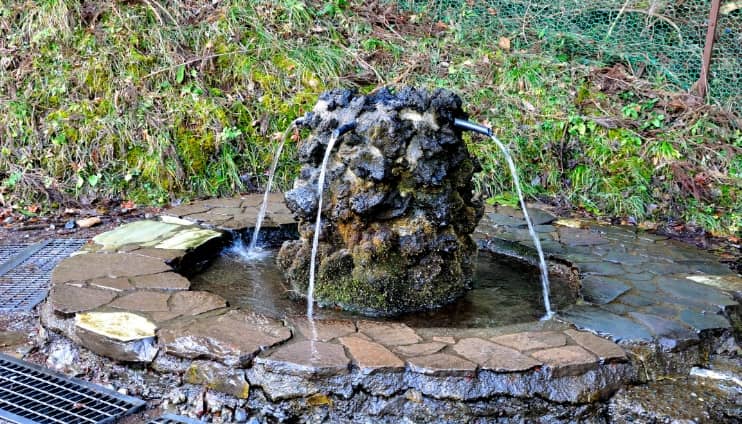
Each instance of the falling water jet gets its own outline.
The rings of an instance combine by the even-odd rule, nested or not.
[[[548,320],[552,318],[554,314],[551,308],[549,296],[549,287],[548,270],[539,238],[535,231],[532,221],[527,210],[526,204],[522,192],[516,167],[508,150],[495,135],[491,134],[490,137],[502,152],[508,164],[513,180],[513,185],[515,186],[522,210],[528,229],[533,241],[538,254],[539,263],[544,302],[546,313],[541,320]]]
[[[327,166],[333,147],[342,134],[355,128],[355,121],[340,127],[333,131],[326,148],[321,166],[317,184],[317,194],[318,198],[316,219],[315,223],[310,260],[309,283],[307,293],[307,317],[313,324],[313,314],[314,294],[316,263],[316,259],[319,241],[319,236],[321,229],[321,219],[324,185]]]
[[[477,132],[491,138],[495,143],[504,155],[513,179],[513,184],[516,190],[529,233],[532,238],[538,254],[540,272],[540,276],[543,292],[543,297],[546,313],[541,320],[549,320],[555,315],[551,308],[549,296],[550,291],[549,287],[548,270],[539,238],[535,231],[534,227],[530,218],[522,192],[516,167],[508,150],[504,144],[495,136],[490,128],[461,119],[455,119],[454,124],[461,129]]]
[[[267,211],[268,199],[272,186],[273,181],[282,150],[291,131],[294,128],[302,122],[304,118],[297,118],[288,126],[283,135],[280,143],[275,151],[273,161],[269,173],[269,177],[261,206],[257,218],[250,243],[246,253],[238,253],[244,259],[250,259],[259,253],[257,245],[260,230]]]

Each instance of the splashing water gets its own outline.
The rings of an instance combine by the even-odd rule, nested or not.
[[[537,235],[527,210],[525,201],[521,189],[516,167],[508,150],[495,135],[490,135],[491,138],[502,152],[505,157],[512,176],[514,186],[518,195],[524,218],[538,254],[541,281],[542,285],[544,302],[546,313],[541,320],[549,320],[555,315],[551,308],[549,297],[549,287],[548,270],[541,245],[540,241]]]
[[[286,141],[292,129],[301,122],[303,118],[300,118],[293,120],[284,133],[280,143],[275,151],[273,161],[269,173],[269,177],[261,206],[257,218],[250,243],[247,249],[247,256],[241,255],[246,259],[250,259],[252,254],[260,254],[261,249],[257,247],[259,233],[267,211],[268,199],[279,160],[282,151]]]

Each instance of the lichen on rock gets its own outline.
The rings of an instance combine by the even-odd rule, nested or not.
[[[465,118],[460,98],[446,90],[427,91],[406,87],[395,94],[385,89],[364,97],[348,90],[335,90],[323,94],[304,122],[312,134],[298,145],[302,167],[293,189],[285,194],[288,207],[299,221],[300,239],[283,244],[278,260],[293,290],[298,293],[306,293],[313,235],[318,203],[317,186],[323,157],[333,132],[343,127],[353,127],[338,139],[328,162],[325,186],[315,296],[321,306],[335,306],[371,315],[387,316],[437,307],[455,300],[470,287],[477,247],[470,236],[483,214],[483,205],[473,194],[472,174],[480,169],[478,163],[469,153],[461,137],[461,131],[453,125],[455,118]]]

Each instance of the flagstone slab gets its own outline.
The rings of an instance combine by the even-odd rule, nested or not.
[[[415,333],[415,331],[406,325],[399,323],[385,323],[369,321],[360,321],[357,323],[358,331],[372,338],[373,340],[386,346],[394,346],[414,344],[423,341],[421,337]]]
[[[573,330],[566,330],[564,333],[582,347],[598,357],[601,361],[622,360],[626,360],[627,358],[625,351],[618,345],[610,341],[597,336],[588,332],[584,332]]]
[[[121,361],[132,362],[151,362],[159,350],[155,343],[155,324],[142,316],[126,312],[88,312],[75,315],[75,336],[83,346],[100,355]]]
[[[119,292],[134,289],[134,286],[130,283],[129,278],[125,277],[112,278],[106,277],[91,280],[89,283],[90,287],[107,289]]]
[[[599,275],[585,275],[581,282],[581,293],[586,301],[596,304],[606,304],[611,302],[624,293],[630,290],[630,286],[618,279]]]
[[[424,356],[433,354],[439,352],[449,344],[455,343],[455,340],[451,337],[447,338],[441,338],[447,341],[435,341],[431,342],[397,346],[393,350],[397,353],[406,356]]]
[[[314,320],[311,323],[306,317],[292,317],[286,320],[296,331],[308,340],[317,340],[325,342],[341,337],[356,333],[356,326],[352,321],[346,320]]]
[[[279,347],[269,355],[256,358],[256,363],[264,366],[267,371],[298,376],[332,376],[342,374],[347,374],[349,370],[350,360],[346,355],[342,345],[332,343],[307,341],[293,342]]]
[[[522,352],[532,350],[563,346],[568,342],[565,333],[556,332],[525,332],[499,336],[489,339],[498,344],[515,349]]]
[[[552,375],[556,376],[577,375],[582,374],[588,370],[595,368],[597,365],[597,358],[592,354],[580,346],[571,345],[561,347],[542,350],[531,353],[531,356],[537,360],[541,361],[552,369]]]
[[[558,229],[559,241],[568,246],[591,246],[610,243],[610,241],[601,233],[595,230],[564,227],[559,227]]]
[[[166,351],[176,356],[192,359],[201,358],[208,358],[217,360],[229,366],[248,366],[253,357],[265,349],[288,340],[291,336],[291,331],[279,321],[256,313],[240,310],[232,310],[222,314],[186,319],[176,319],[165,324],[158,332],[159,341]]]
[[[508,348],[492,342],[478,338],[466,338],[461,340],[453,346],[453,350],[463,357],[471,361],[480,365],[482,369],[503,372],[525,371],[541,365],[541,363],[528,356],[525,355],[514,349]]]
[[[152,274],[132,277],[130,280],[134,286],[139,289],[152,289],[175,290],[188,290],[190,286],[190,281],[181,275],[174,272],[163,272],[165,273]]]
[[[454,355],[443,353],[438,353],[419,357],[410,358],[406,361],[413,372],[428,375],[441,376],[452,375],[473,374],[477,368],[477,364]]]
[[[158,259],[127,253],[89,253],[82,255],[72,256],[61,261],[53,270],[51,280],[53,284],[75,281],[84,281],[102,277],[116,278],[121,277],[131,277],[159,273],[171,270],[170,266]]]
[[[368,374],[378,371],[398,371],[404,369],[405,363],[396,355],[380,344],[362,339],[357,337],[350,336],[339,338],[339,342],[346,348],[352,357],[352,361],[360,370],[364,374]]]
[[[701,312],[688,309],[684,309],[679,313],[680,320],[685,324],[693,328],[697,331],[719,328],[729,328],[731,325],[727,319],[717,313],[711,312]]]
[[[53,286],[50,295],[51,303],[54,310],[64,314],[70,314],[78,312],[91,310],[107,304],[116,297],[116,293],[110,290],[74,286],[67,284],[57,284]]]
[[[140,290],[132,292],[124,295],[111,302],[109,306],[119,309],[131,311],[146,312],[169,311],[168,300],[172,294],[165,292]]]
[[[222,297],[212,293],[204,291],[180,291],[172,294],[168,300],[169,310],[178,315],[184,315],[193,316],[214,310],[226,307],[227,303]]]
[[[560,317],[582,329],[587,329],[609,337],[617,341],[621,341],[631,343],[639,343],[651,341],[653,337],[649,330],[642,325],[628,318],[623,317],[599,308],[590,306],[575,306],[567,310],[559,313]]]
[[[99,245],[105,250],[115,251],[122,247],[129,245],[144,246],[153,246],[163,239],[173,234],[184,227],[180,225],[151,220],[142,220],[128,223],[120,226],[115,229],[98,235],[93,238],[93,242]]]

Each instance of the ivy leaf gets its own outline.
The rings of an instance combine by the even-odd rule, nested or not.
[[[100,179],[101,175],[99,174],[95,174],[93,175],[89,175],[87,179],[88,183],[91,187],[95,187],[98,183]]]
[[[185,71],[185,65],[181,65],[177,68],[176,75],[176,81],[179,85],[180,84],[184,81]]]

